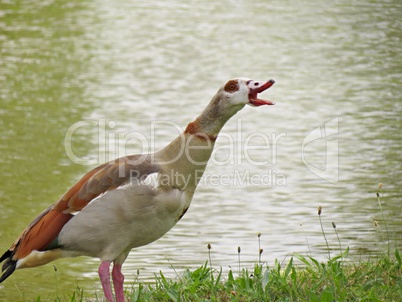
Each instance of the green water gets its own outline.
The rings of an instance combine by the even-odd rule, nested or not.
[[[161,148],[175,137],[177,130],[165,125],[156,126],[152,122],[168,121],[184,128],[204,107],[222,83],[235,76],[244,76],[259,80],[276,79],[276,84],[263,96],[278,103],[272,108],[246,108],[228,123],[217,143],[218,150],[195,197],[191,208],[181,222],[160,241],[132,252],[123,268],[129,282],[135,279],[139,268],[141,279],[148,282],[159,269],[174,276],[171,264],[179,270],[182,266],[203,264],[207,259],[207,243],[213,244],[213,264],[226,270],[237,265],[237,247],[241,246],[244,266],[252,265],[257,258],[257,233],[262,232],[263,260],[271,263],[275,258],[282,259],[293,252],[309,253],[324,259],[327,253],[316,211],[318,205],[323,207],[323,221],[333,253],[339,248],[330,222],[335,221],[344,247],[349,246],[354,259],[371,257],[388,249],[388,238],[375,195],[379,181],[383,183],[383,206],[392,247],[399,246],[402,238],[402,172],[402,65],[400,57],[402,38],[401,1],[255,1],[193,2],[173,0],[147,2],[107,1],[1,1],[0,6],[0,150],[1,154],[0,219],[1,251],[5,251],[35,216],[59,198],[91,166],[117,156]],[[67,296],[78,286],[101,295],[96,259],[78,258],[58,261],[40,268],[17,271],[0,286],[0,300],[29,301],[38,296],[50,300],[56,296]],[[316,128],[322,134],[324,122],[336,136],[302,145]],[[80,163],[73,160],[65,145],[66,134],[80,121],[88,124],[72,134],[71,150]],[[330,174],[317,176],[306,165],[306,161],[319,168],[327,167]],[[245,175],[265,176],[266,182],[252,184]],[[280,138],[269,149],[261,139],[268,137],[273,142],[273,135]],[[259,146],[246,155],[243,147],[247,141]],[[231,179],[226,183],[212,182],[216,175]],[[379,221],[380,228],[373,226],[373,219]],[[233,149],[222,149],[231,141]],[[255,132],[262,133],[259,137],[250,138]]]

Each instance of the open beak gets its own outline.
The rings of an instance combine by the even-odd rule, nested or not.
[[[276,103],[267,100],[263,100],[258,98],[258,93],[260,93],[266,90],[272,86],[275,82],[273,79],[270,80],[266,82],[258,82],[251,80],[247,82],[247,85],[249,89],[249,96],[248,94],[249,100],[249,104],[253,106],[269,105],[273,105]]]

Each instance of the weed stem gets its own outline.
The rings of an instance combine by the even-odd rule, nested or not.
[[[322,207],[320,206],[319,205],[318,212],[319,218],[322,232],[326,243],[328,252],[329,260],[331,260],[331,258],[329,246],[325,233],[323,227],[321,216],[322,211]]]

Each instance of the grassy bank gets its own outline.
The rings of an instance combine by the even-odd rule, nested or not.
[[[224,279],[219,273],[214,275],[212,270],[205,265],[193,271],[186,271],[180,280],[168,280],[161,274],[157,279],[156,285],[151,287],[139,286],[128,295],[131,301],[357,301],[402,301],[402,285],[401,260],[398,252],[395,252],[396,261],[392,261],[389,257],[385,256],[379,261],[375,263],[362,263],[355,265],[345,266],[335,258],[325,263],[320,263],[312,258],[307,258],[299,255],[295,256],[307,266],[301,269],[294,266],[292,257],[284,268],[277,261],[272,268],[256,265],[253,271],[243,270],[240,276],[235,277],[231,271]]]
[[[395,250],[392,255],[384,255],[375,261],[362,262],[355,264],[347,264],[343,261],[347,256],[347,251],[322,264],[312,257],[296,255],[283,265],[276,261],[272,267],[257,264],[251,271],[245,269],[239,274],[230,271],[224,277],[221,272],[210,267],[206,264],[194,270],[185,270],[181,277],[173,280],[165,277],[162,272],[156,278],[155,284],[147,285],[142,283],[134,284],[131,289],[126,289],[126,301],[284,301],[402,301],[402,263],[399,251]],[[102,299],[90,298],[78,288],[67,300],[61,299],[57,301],[102,301]],[[295,265],[296,260],[303,263],[303,267]]]

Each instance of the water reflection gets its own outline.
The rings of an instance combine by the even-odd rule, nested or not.
[[[241,260],[244,266],[252,265],[258,258],[257,232],[262,232],[263,261],[282,260],[293,252],[309,253],[324,260],[327,254],[316,210],[319,205],[323,207],[322,219],[332,253],[336,253],[339,245],[331,223],[335,222],[343,247],[350,247],[352,256],[357,259],[370,257],[387,248],[388,238],[384,232],[384,224],[375,193],[379,182],[384,183],[383,207],[392,243],[401,239],[401,111],[401,64],[399,58],[402,28],[397,12],[401,9],[399,1],[376,3],[338,1],[330,4],[317,1],[304,1],[288,5],[278,1],[268,4],[263,1],[231,1],[207,4],[175,1],[147,3],[118,2],[113,6],[104,1],[89,3],[59,1],[46,3],[7,4],[2,12],[1,33],[1,142],[2,184],[0,195],[2,249],[6,248],[37,213],[54,201],[81,175],[90,168],[72,163],[65,152],[63,142],[67,129],[77,121],[105,119],[114,122],[108,133],[140,133],[159,150],[178,134],[172,128],[160,126],[152,130],[151,121],[171,121],[183,127],[201,111],[222,83],[229,78],[241,75],[259,79],[275,78],[277,84],[265,95],[278,104],[269,108],[247,108],[229,122],[216,147],[227,146],[226,136],[234,139],[233,162],[219,166],[219,159],[225,158],[225,152],[216,153],[217,162],[206,169],[208,175],[256,175],[272,172],[285,177],[286,185],[266,186],[244,182],[234,186],[205,181],[199,188],[191,207],[181,222],[160,241],[131,252],[124,269],[129,281],[138,278],[149,282],[160,269],[172,276],[182,267],[200,265],[208,259],[206,245],[211,242],[213,264],[226,270],[237,265],[237,246],[242,248]],[[37,296],[39,285],[41,297],[66,296],[76,285],[92,291],[95,283],[99,288],[96,273],[98,260],[79,258],[56,261],[57,271],[51,266],[17,272],[2,285],[1,299],[30,300]],[[301,154],[302,142],[309,133],[332,119],[338,119],[338,182],[334,184],[324,181],[307,169]],[[80,158],[100,153],[100,158],[113,158],[121,149],[131,153],[142,152],[139,141],[120,141],[117,148],[107,139],[99,139],[98,127],[88,127],[80,130],[74,138],[73,149]],[[246,158],[243,147],[254,132],[261,132],[267,137],[284,134],[277,142],[274,159],[272,149],[249,151],[255,161],[269,161],[268,165],[256,166]],[[317,140],[308,151],[309,159],[319,166],[325,162],[325,141]],[[373,219],[379,220],[380,228],[373,226]]]

